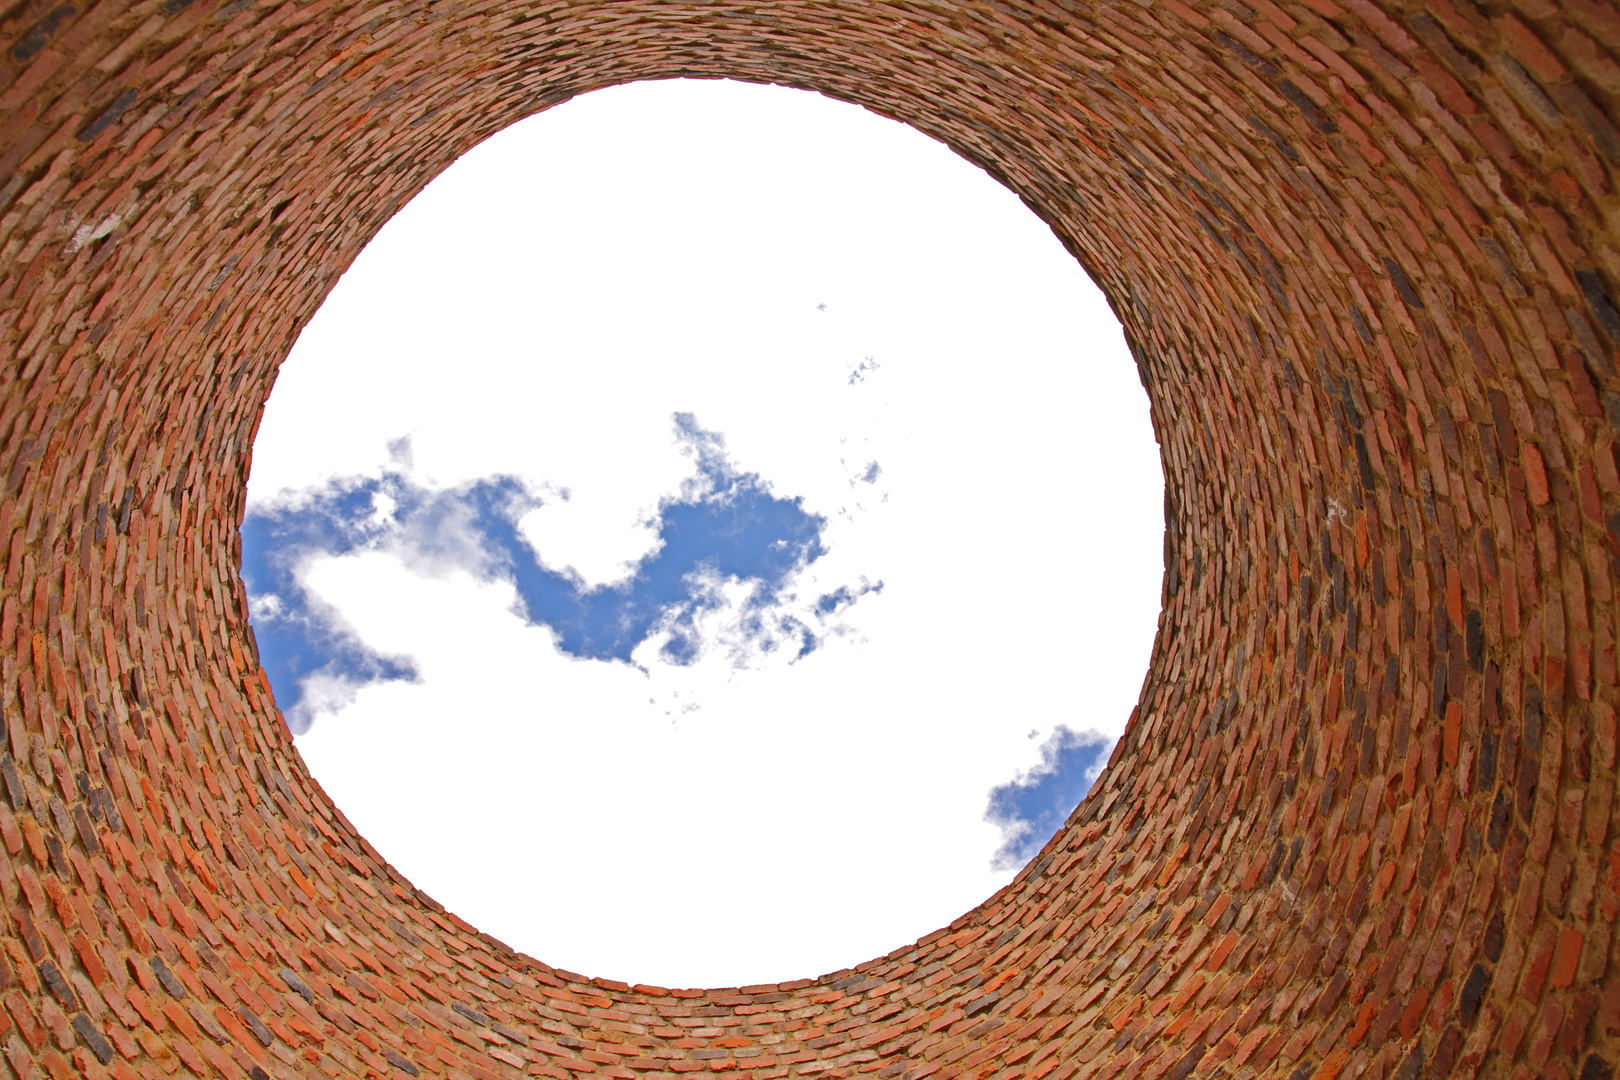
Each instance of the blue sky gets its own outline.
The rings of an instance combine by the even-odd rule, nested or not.
[[[1077,732],[1060,723],[1040,746],[1040,762],[1019,776],[991,790],[985,819],[1002,830],[1002,843],[991,860],[999,870],[1017,870],[1035,856],[1084,798],[1110,756],[1116,740],[1096,731]]]
[[[722,434],[703,429],[690,412],[672,416],[673,440],[694,467],[677,492],[659,499],[653,526],[658,540],[617,582],[589,586],[576,572],[548,568],[523,532],[521,519],[551,499],[568,500],[566,488],[537,493],[522,478],[495,475],[436,492],[411,477],[409,439],[391,443],[391,467],[375,477],[341,477],[282,501],[252,506],[243,523],[243,564],[261,656],[281,707],[297,733],[309,730],[318,709],[344,705],[366,684],[420,679],[412,657],[379,653],[365,644],[335,607],[306,590],[301,575],[313,559],[337,559],[364,550],[385,552],[423,573],[442,573],[447,566],[515,588],[514,615],[551,631],[558,651],[578,659],[634,665],[637,649],[658,635],[653,661],[689,667],[706,649],[697,616],[725,602],[713,585],[720,581],[748,586],[730,646],[734,663],[785,649],[801,661],[822,643],[828,618],[843,615],[863,597],[884,588],[865,579],[814,595],[807,619],[793,610],[798,575],[825,554],[826,517],[805,511],[802,497],[778,497],[757,473],[739,471],[728,459]],[[1060,723],[1040,746],[1038,764],[990,790],[984,819],[1001,831],[1002,842],[990,859],[997,870],[1015,870],[1034,856],[1085,796],[1115,742],[1099,732],[1079,733]],[[850,483],[876,483],[882,468],[873,460]]]
[[[520,478],[495,475],[436,492],[420,485],[409,475],[409,439],[392,442],[392,467],[376,477],[339,477],[295,497],[250,508],[243,525],[243,577],[249,588],[257,640],[279,704],[298,734],[309,730],[318,709],[344,705],[366,684],[420,679],[411,657],[381,654],[365,644],[335,607],[306,590],[301,575],[312,559],[335,559],[363,550],[386,552],[418,570],[440,574],[448,564],[486,581],[505,580],[516,589],[514,612],[527,624],[549,627],[559,652],[585,660],[634,664],[636,649],[659,634],[656,661],[689,667],[706,648],[696,616],[724,602],[712,585],[720,580],[749,586],[731,646],[735,663],[785,648],[801,661],[821,645],[827,618],[843,615],[865,595],[882,592],[882,582],[840,586],[814,596],[808,621],[790,608],[798,575],[823,555],[827,518],[805,511],[802,497],[780,498],[758,474],[738,471],[727,458],[723,435],[703,429],[689,412],[672,416],[674,441],[693,462],[693,475],[657,504],[655,545],[618,582],[589,586],[577,574],[546,567],[520,527],[524,515],[568,494],[565,489],[538,494]],[[1115,740],[1096,732],[1079,733],[1060,723],[1041,745],[1039,763],[990,791],[984,819],[1000,830],[1003,841],[990,860],[997,870],[1016,870],[1035,855],[1081,801],[1104,765]],[[874,483],[882,471],[874,460],[851,483]]]
[[[362,551],[386,552],[422,573],[442,573],[452,567],[484,581],[508,581],[516,590],[515,612],[528,624],[548,627],[560,652],[582,659],[633,664],[637,649],[657,635],[656,661],[688,666],[706,649],[697,616],[725,603],[717,584],[743,584],[749,590],[733,622],[738,632],[729,643],[736,663],[746,663],[749,654],[785,650],[801,660],[822,644],[829,617],[842,615],[864,595],[882,592],[882,582],[846,584],[810,598],[811,619],[795,613],[797,575],[823,555],[827,518],[806,511],[801,497],[778,497],[757,473],[739,471],[727,459],[723,435],[703,429],[690,412],[672,416],[673,440],[694,468],[677,491],[659,499],[652,526],[657,541],[617,582],[589,585],[577,573],[546,567],[520,526],[524,516],[554,500],[568,501],[566,488],[537,492],[518,476],[498,475],[435,491],[418,483],[409,472],[409,439],[393,440],[391,467],[375,477],[341,476],[287,498],[250,507],[243,524],[243,576],[250,593],[256,637],[279,704],[297,733],[308,731],[319,709],[349,702],[365,684],[419,679],[416,663],[408,656],[382,654],[366,645],[334,606],[308,591],[301,577],[312,560],[341,558]],[[859,479],[873,483],[880,469],[873,461]]]
[[[1067,816],[1135,705],[1156,625],[1164,493],[1144,393],[1109,307],[1049,231],[1006,189],[926,136],[846,104],[783,88],[672,81],[585,94],[475,146],[386,225],[340,280],[283,365],[255,444],[243,540],[254,624],[271,680],[313,774],[379,851],[431,897],[514,946],[573,971],[669,986],[732,985],[817,975],[884,953],[946,924],[994,892]],[[559,873],[592,889],[555,888]]]

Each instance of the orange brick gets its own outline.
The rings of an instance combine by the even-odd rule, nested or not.
[[[536,11],[512,0],[421,16],[371,0],[315,0],[282,6],[106,1],[16,8],[0,71],[0,533],[0,638],[8,761],[0,786],[8,939],[0,979],[9,1066],[20,1076],[236,1075],[249,1067],[493,1077],[513,1068],[554,1079],[739,1070],[771,1077],[1067,1078],[1091,1071],[1136,1075],[1401,1073],[1419,1036],[1434,1071],[1576,1077],[1620,1035],[1620,997],[1600,970],[1620,908],[1620,855],[1607,851],[1616,780],[1616,612],[1620,287],[1609,248],[1620,135],[1607,113],[1620,15],[1588,1],[1491,16],[1454,0],[1212,4],[833,5],[806,0],[751,6],[588,0]],[[812,86],[912,124],[962,152],[1025,198],[1107,292],[1137,358],[1166,469],[1165,576],[1159,638],[1121,748],[1042,866],[938,933],[834,976],[709,991],[588,980],[513,952],[412,891],[304,772],[246,625],[236,546],[251,434],[287,345],[374,228],[470,145],[528,112],[602,84],[678,74]],[[1464,983],[1476,963],[1499,976],[1480,1004]],[[1479,1008],[1476,1028],[1452,1027],[1454,994]],[[1331,983],[1297,1024],[1288,1003]]]

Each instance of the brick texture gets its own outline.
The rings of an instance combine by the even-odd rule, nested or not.
[[[1620,575],[1620,199],[1620,13],[1609,0],[887,0],[140,0],[4,0],[0,18],[0,588],[0,1054],[20,1079],[201,1077],[674,1078],[716,1071],[776,1078],[1360,1077],[1489,1076],[1609,1080],[1620,1060],[1617,579]],[[381,860],[308,775],[272,702],[247,625],[237,534],[252,438],[279,362],[336,277],[393,211],[472,144],[517,119],[595,87],[665,76],[722,76],[810,87],[908,122],[985,167],[1045,220],[1112,298],[1149,391],[1168,484],[1163,617],[1139,704],[1109,768],[1067,825],[1011,885],[943,930],[847,971],[772,985],[688,991],[585,978],[515,952],[441,909]]]

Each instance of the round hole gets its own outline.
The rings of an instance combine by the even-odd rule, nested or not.
[[[376,847],[430,896],[516,947],[573,969],[670,985],[723,985],[818,973],[916,939],[1005,885],[1077,805],[1135,704],[1153,633],[1162,573],[1162,481],[1143,392],[1114,316],[1073,258],[1006,188],[922,134],[854,107],[801,91],[713,82],[636,84],[590,95],[524,122],[480,145],[402,210],[359,257],[300,339],[280,378],[257,443],[243,551],[261,655],[314,774]],[[879,890],[833,888],[850,880],[883,880]]]

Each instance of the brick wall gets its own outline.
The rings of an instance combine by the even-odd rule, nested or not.
[[[649,1077],[732,1071],[761,1077],[946,1078],[1539,1076],[1607,1080],[1620,1060],[1616,767],[1620,223],[1620,14],[1609,0],[1091,0],[658,3],[647,0],[6,0],[0,24],[0,691],[6,753],[0,760],[0,1047],[17,1077]],[[586,978],[512,952],[419,894],[367,846],[304,770],[257,667],[235,564],[251,440],[279,361],[342,269],[394,209],[482,136],[571,95],[634,78],[719,75],[814,88],[914,124],[993,172],[1047,221],[1113,299],[1151,397],[1168,483],[1164,613],[1139,706],[1108,770],[1065,829],[1002,893],[911,947],[815,980],[691,992]]]

